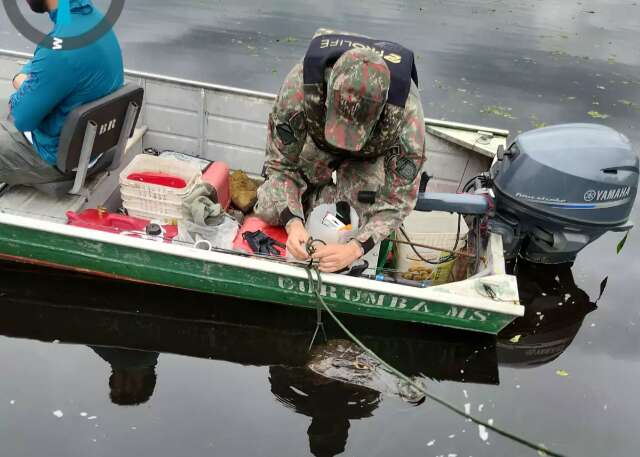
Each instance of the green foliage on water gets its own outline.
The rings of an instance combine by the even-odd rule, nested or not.
[[[278,41],[286,43],[295,43],[299,41],[298,38],[296,38],[292,36],[288,36],[284,38],[276,41]]]
[[[529,118],[532,126],[537,129],[538,128],[542,128],[547,126],[547,124],[539,119],[536,114],[532,114]]]
[[[626,243],[628,236],[628,232],[627,232],[617,245],[616,252],[617,254],[621,254],[620,253]]]
[[[610,117],[608,114],[604,114],[599,112],[595,110],[592,110],[587,113],[591,118],[598,119],[606,119]]]
[[[640,104],[632,102],[632,101],[624,99],[621,99],[617,102],[625,106],[637,109],[640,109]]]
[[[517,119],[511,114],[512,108],[499,105],[490,105],[485,107],[481,109],[481,113],[486,114],[490,114],[499,117],[511,119]]]

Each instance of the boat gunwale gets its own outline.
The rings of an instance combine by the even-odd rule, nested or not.
[[[270,101],[275,101],[276,94],[205,82],[134,70],[125,69],[125,75],[131,78],[141,78],[153,81],[186,86],[199,89],[204,89],[236,95],[247,96]],[[441,127],[478,132],[485,132],[504,137],[508,137],[510,133],[508,130],[472,124],[462,123],[424,117],[425,124],[437,127]],[[0,56],[29,59],[34,56],[29,53],[9,50],[0,48]]]
[[[80,239],[116,245],[128,248],[145,250],[188,259],[214,263],[284,276],[308,281],[308,276],[304,268],[288,264],[235,254],[204,250],[173,244],[120,235],[87,228],[73,226],[61,223],[41,220],[0,211],[0,225],[8,225]],[[321,273],[322,283],[416,299],[436,301],[449,305],[514,316],[522,316],[524,312],[523,306],[509,301],[497,301],[487,298],[447,293],[437,290],[438,286],[420,288],[331,273]],[[482,279],[510,276],[503,274],[488,275]]]

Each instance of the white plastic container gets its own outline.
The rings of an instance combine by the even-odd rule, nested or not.
[[[403,225],[409,240],[405,238],[398,229],[396,239],[421,244],[426,244],[444,249],[453,250],[455,245],[458,219],[458,214],[434,211],[430,212],[423,212],[413,211],[405,220]],[[397,243],[396,267],[401,273],[416,267],[431,267],[420,259],[409,245]],[[437,260],[442,251],[430,249],[415,247],[420,256],[429,260]],[[468,227],[462,217],[460,224],[460,240],[458,244],[458,248],[462,247],[468,232]]]
[[[350,207],[351,230],[343,230],[334,228],[325,218],[329,219],[331,216],[335,216],[337,211],[335,204],[320,204],[312,210],[307,219],[306,227],[307,231],[312,238],[321,240],[328,244],[342,244],[346,243],[357,235],[359,219],[355,210]]]
[[[202,174],[199,167],[189,162],[173,159],[154,156],[146,154],[139,154],[131,162],[120,174],[120,188],[123,205],[130,216],[153,219],[158,219],[163,221],[182,220],[185,216],[182,206],[184,200],[193,190],[201,178]],[[130,174],[138,172],[160,172],[181,178],[187,183],[185,187],[179,189],[127,179]]]
[[[359,229],[359,218],[355,209],[350,208],[351,230],[337,230],[331,227],[331,225],[327,220],[327,224],[322,224],[327,214],[335,215],[337,211],[335,204],[322,204],[314,208],[307,219],[306,229],[312,238],[324,240],[327,244],[343,244],[356,237]],[[379,256],[380,242],[362,258],[368,262],[370,268],[375,269],[377,265]]]

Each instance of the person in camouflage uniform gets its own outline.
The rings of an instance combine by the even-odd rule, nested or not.
[[[265,168],[266,182],[259,188],[255,214],[270,224],[285,226],[288,234],[287,250],[299,260],[309,259],[304,245],[309,237],[304,226],[305,216],[318,204],[346,201],[359,214],[360,226],[356,238],[345,245],[330,245],[318,247],[312,258],[319,260],[320,270],[326,272],[338,271],[350,265],[399,227],[415,206],[419,183],[418,176],[425,159],[425,137],[424,116],[417,85],[412,82],[404,108],[386,103],[390,84],[390,71],[380,52],[360,46],[344,52],[326,73],[326,95],[313,93],[303,82],[303,63],[297,64],[286,77],[269,118]],[[362,191],[376,191],[375,202],[369,204],[358,202],[358,193]],[[317,37],[330,31],[318,30]],[[331,177],[335,170],[335,183]]]

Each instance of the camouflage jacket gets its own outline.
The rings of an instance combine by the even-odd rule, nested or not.
[[[358,238],[367,252],[376,243],[387,237],[398,227],[414,208],[419,184],[419,173],[425,161],[425,138],[424,115],[417,87],[413,83],[406,103],[396,144],[369,160],[381,164],[371,169],[384,176],[370,176],[371,185],[367,184],[367,176],[354,177],[354,183],[335,183],[339,187],[349,187],[350,204],[358,210],[361,221]],[[271,199],[283,225],[293,217],[298,217],[304,220],[305,212],[303,197],[307,191],[331,184],[331,175],[335,167],[331,165],[334,160],[349,159],[318,148],[307,131],[303,85],[303,67],[301,63],[295,66],[287,76],[281,88],[269,118],[265,168],[265,172],[274,190]],[[362,190],[376,190],[376,201],[365,208],[357,203],[357,193]]]

